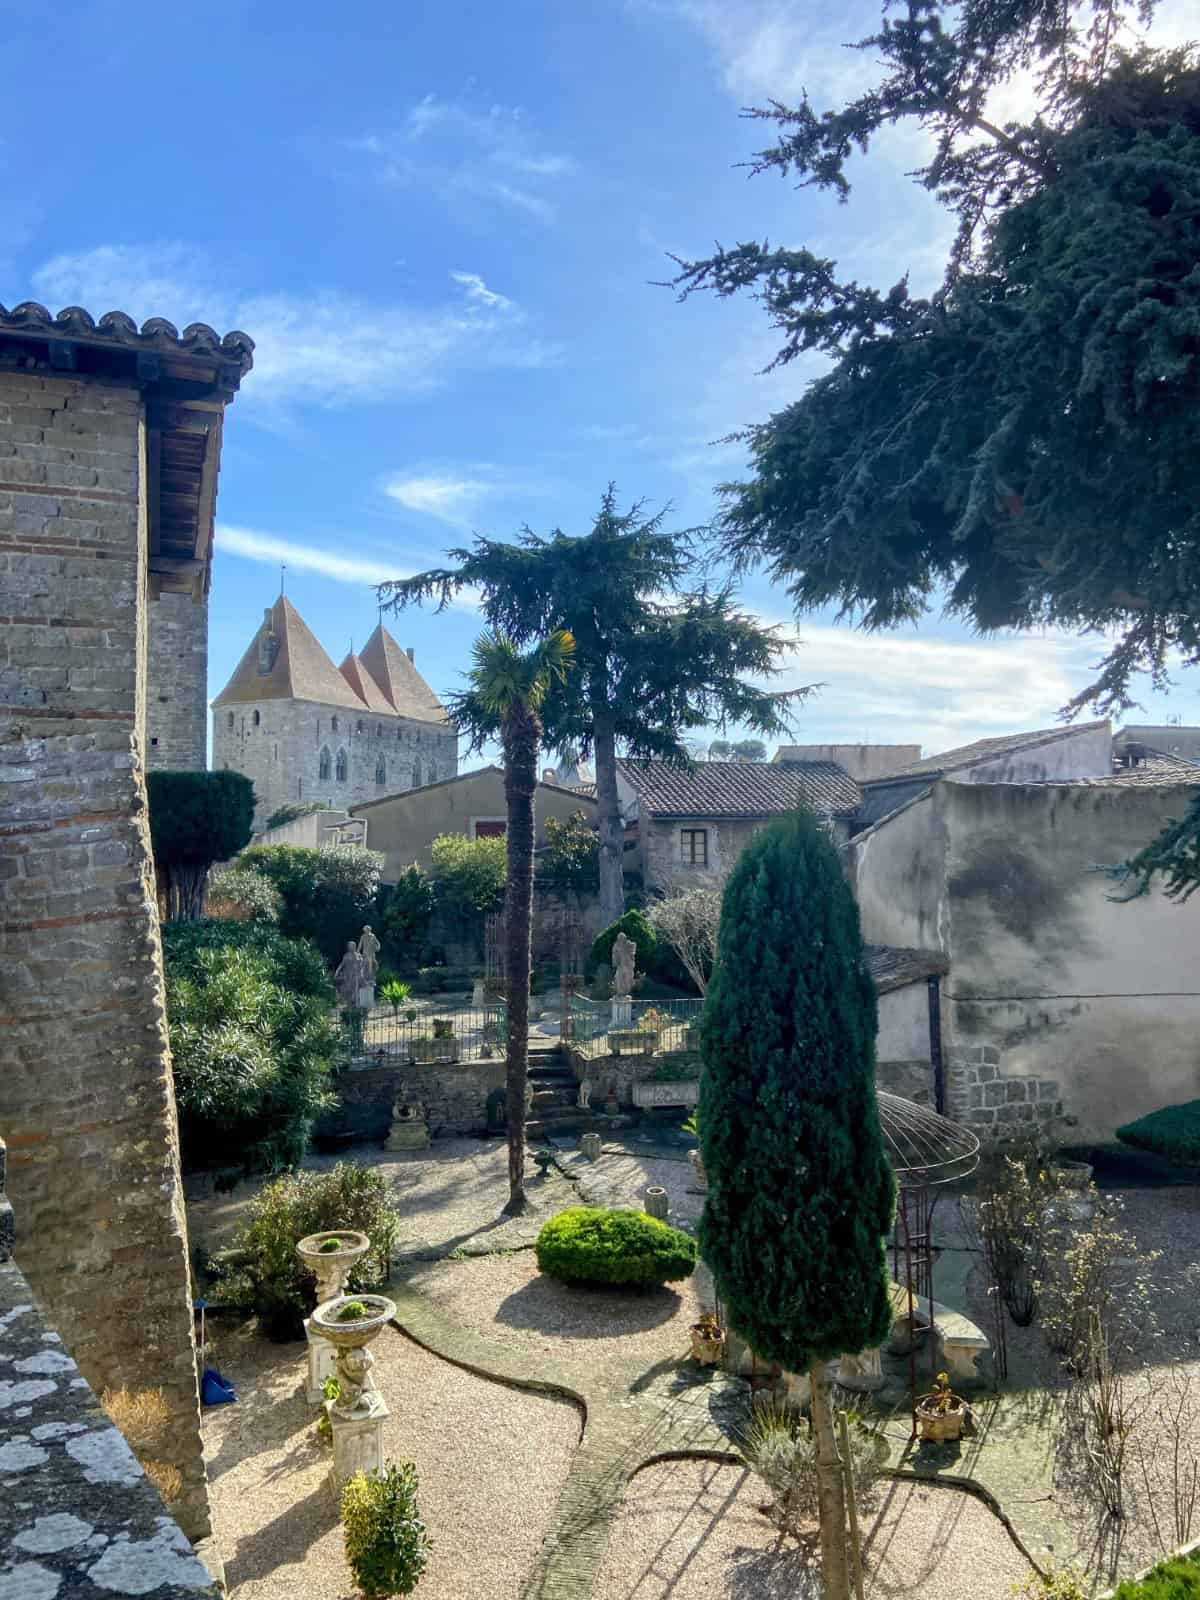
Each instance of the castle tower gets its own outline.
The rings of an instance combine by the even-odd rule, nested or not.
[[[257,829],[283,805],[318,801],[340,809],[457,774],[457,735],[436,695],[417,671],[410,651],[404,651],[380,623],[360,655],[350,652],[338,668],[289,600],[281,595],[264,619],[225,688],[213,701],[213,765],[245,773],[255,784]]]

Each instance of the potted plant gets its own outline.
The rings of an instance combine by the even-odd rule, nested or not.
[[[400,1007],[408,1001],[411,995],[411,984],[396,978],[391,978],[383,984],[380,991],[382,999],[391,1006],[394,1021],[398,1018]]]
[[[454,1026],[452,1018],[441,1018],[435,1017],[432,1024],[433,1028],[433,1038],[438,1039],[452,1039],[454,1035]]]
[[[725,1341],[725,1333],[715,1312],[705,1312],[690,1329],[692,1359],[702,1366],[719,1366],[723,1356]]]
[[[916,1408],[922,1440],[934,1442],[955,1441],[960,1439],[963,1425],[969,1410],[967,1403],[951,1390],[948,1372],[937,1373],[931,1392],[917,1399]]]

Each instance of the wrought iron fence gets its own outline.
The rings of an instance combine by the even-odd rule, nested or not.
[[[629,1024],[613,1022],[614,1007],[611,1001],[598,1002],[576,994],[570,997],[572,1042],[580,1052],[590,1058],[606,1054],[666,1055],[693,1052],[698,1046],[696,1027],[703,1004],[699,998],[631,1002]]]
[[[416,999],[396,1007],[380,1003],[368,1010],[343,1009],[339,1014],[339,1025],[346,1059],[377,1058],[381,1063],[414,1064],[486,1059],[504,1055],[507,1033],[506,1009],[502,1000],[492,1000],[482,1008],[467,1004],[439,1004],[436,1000]]]

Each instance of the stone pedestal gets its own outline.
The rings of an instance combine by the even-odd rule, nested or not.
[[[651,1185],[644,1190],[643,1198],[645,1212],[652,1217],[662,1220],[667,1220],[669,1209],[669,1202],[667,1192],[663,1186]]]
[[[347,1481],[358,1472],[364,1472],[371,1476],[380,1476],[384,1469],[383,1423],[391,1413],[377,1389],[364,1389],[361,1404],[351,1416],[342,1415],[334,1403],[328,1407],[332,1436],[333,1458],[332,1474],[335,1490],[339,1493]]]
[[[384,1148],[390,1152],[426,1149],[431,1142],[426,1121],[394,1121]]]
[[[481,979],[476,979],[473,984],[472,995],[472,1008],[476,1010],[482,1010],[486,1008],[487,1000],[485,981]]]
[[[323,1385],[327,1379],[336,1377],[336,1348],[311,1326],[311,1318],[305,1318],[304,1327],[308,1350],[308,1358],[306,1384],[306,1400],[313,1405],[320,1405],[324,1400]]]
[[[366,984],[359,987],[358,994],[358,1007],[369,1012],[375,1007],[375,989],[374,984]]]
[[[581,1152],[585,1159],[593,1162],[598,1160],[601,1154],[602,1142],[600,1135],[593,1132],[582,1134],[580,1141]]]
[[[632,1024],[632,1000],[630,996],[613,996],[611,1003],[611,1025],[613,1029],[629,1029]]]
[[[698,1258],[692,1277],[693,1290],[701,1313],[716,1312],[717,1306],[717,1297],[715,1284],[711,1270],[703,1258]]]
[[[857,1392],[873,1392],[883,1387],[884,1381],[881,1364],[881,1349],[877,1347],[854,1355],[844,1354],[838,1359],[837,1382],[843,1388]]]

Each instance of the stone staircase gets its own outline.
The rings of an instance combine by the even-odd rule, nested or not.
[[[607,1129],[614,1120],[602,1114],[602,1106],[586,1111],[577,1106],[578,1084],[572,1070],[566,1065],[561,1048],[557,1043],[546,1041],[549,1048],[538,1049],[531,1040],[529,1079],[533,1089],[532,1105],[527,1124],[527,1138],[532,1141]]]

